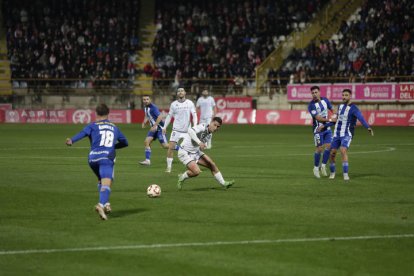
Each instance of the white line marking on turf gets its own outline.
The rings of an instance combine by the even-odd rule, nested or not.
[[[83,252],[88,251],[101,251],[122,250],[145,249],[171,248],[188,247],[205,247],[212,246],[235,245],[262,244],[296,243],[314,242],[337,241],[367,240],[382,239],[391,239],[414,238],[414,234],[398,234],[394,235],[382,235],[360,236],[338,237],[301,238],[282,239],[270,240],[256,240],[234,241],[226,241],[204,242],[182,243],[160,244],[125,245],[117,246],[88,247],[80,248],[45,249],[22,250],[0,251],[0,255],[38,254],[47,253]]]

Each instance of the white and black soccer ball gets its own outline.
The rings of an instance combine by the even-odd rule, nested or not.
[[[147,189],[147,196],[152,198],[159,197],[161,194],[161,190],[160,186],[159,186],[156,184],[151,184]]]

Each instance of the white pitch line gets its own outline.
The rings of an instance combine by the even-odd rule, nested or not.
[[[79,252],[102,251],[122,250],[145,249],[173,248],[186,247],[205,247],[214,246],[237,245],[262,244],[298,243],[314,242],[337,241],[367,240],[382,239],[391,239],[414,238],[414,234],[397,234],[395,235],[382,235],[360,236],[336,237],[303,238],[280,239],[272,240],[256,240],[234,241],[224,241],[204,242],[182,243],[160,244],[150,244],[132,245],[110,246],[95,247],[73,248],[51,249],[16,250],[6,251],[0,251],[0,255],[20,255],[54,253]]]

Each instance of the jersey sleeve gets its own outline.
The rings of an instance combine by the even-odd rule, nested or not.
[[[115,149],[118,149],[123,148],[128,146],[128,141],[124,134],[118,129],[117,132],[118,130],[118,142],[115,146]]]
[[[354,113],[357,118],[365,128],[370,128],[369,124],[365,121],[365,119],[362,114],[360,110],[355,106],[355,110]]]
[[[160,114],[160,112],[158,108],[159,107],[153,106],[150,112],[151,112],[151,114],[155,120],[157,119]]]
[[[333,109],[333,107],[330,101],[326,98],[325,98],[327,105],[328,109],[331,110]]]
[[[72,142],[73,143],[74,143],[84,138],[85,137],[90,136],[92,131],[92,124],[89,124],[80,132],[71,138]]]
[[[308,106],[308,110],[311,115],[313,118],[317,115],[317,111],[316,110],[315,105],[314,105],[310,103]]]
[[[196,107],[200,107],[200,101],[201,97],[199,98],[198,99],[196,103]]]

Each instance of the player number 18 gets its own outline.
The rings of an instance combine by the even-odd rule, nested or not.
[[[112,147],[114,140],[114,135],[112,131],[107,130],[105,131],[100,131],[100,132],[101,137],[100,146],[111,147]]]

